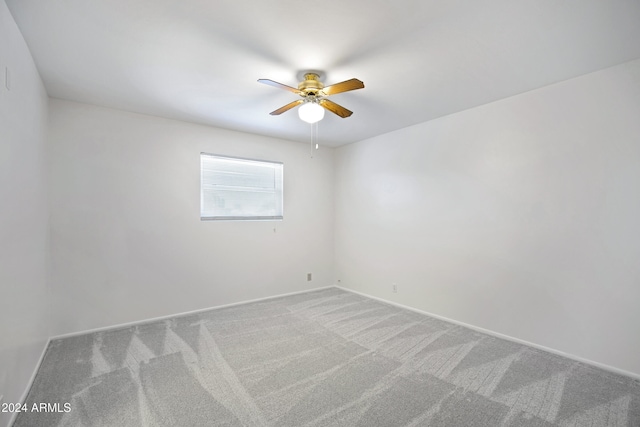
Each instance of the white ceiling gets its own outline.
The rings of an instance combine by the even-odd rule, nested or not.
[[[29,46],[50,96],[298,141],[309,141],[309,125],[300,121],[295,110],[274,117],[267,113],[298,98],[295,94],[257,83],[263,77],[296,87],[298,74],[307,69],[324,71],[326,85],[357,77],[365,83],[365,89],[336,95],[330,99],[355,112],[346,120],[328,113],[319,126],[320,143],[331,147],[353,142],[500,99],[640,57],[640,0],[327,0],[316,3],[298,0],[90,0],[5,0]]]

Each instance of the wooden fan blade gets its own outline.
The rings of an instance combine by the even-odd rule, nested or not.
[[[354,78],[349,80],[345,81],[329,86],[323,88],[322,91],[326,96],[334,95],[335,94],[349,91],[364,88],[364,82]]]
[[[325,99],[320,99],[319,103],[322,107],[343,118],[347,118],[353,114],[353,112],[329,100]]]
[[[304,100],[303,99],[299,99],[288,104],[270,113],[270,115],[279,115],[291,109],[304,102]]]
[[[259,79],[258,82],[275,87],[280,88],[300,95],[300,91],[296,88],[279,83],[269,79]]]

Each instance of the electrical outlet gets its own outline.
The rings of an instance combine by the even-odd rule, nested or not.
[[[312,281],[312,273],[307,273],[307,281]]]
[[[394,283],[392,285],[392,291],[393,293],[397,293],[397,285],[398,284]]]

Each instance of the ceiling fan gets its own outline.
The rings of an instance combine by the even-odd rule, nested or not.
[[[283,89],[294,93],[300,96],[301,98],[271,112],[270,115],[279,115],[299,105],[303,104],[299,111],[300,118],[309,123],[314,123],[322,119],[324,115],[324,109],[328,110],[342,118],[350,117],[353,112],[332,101],[328,100],[327,97],[336,94],[358,89],[364,88],[364,83],[355,78],[331,85],[325,87],[321,81],[319,73],[315,72],[308,72],[304,74],[304,80],[298,84],[298,89],[267,79],[259,79],[258,82]]]

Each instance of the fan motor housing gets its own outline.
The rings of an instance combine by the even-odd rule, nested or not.
[[[298,85],[298,89],[302,92],[307,96],[315,96],[325,87],[319,80],[319,75],[314,73],[308,73],[304,75],[305,80]]]

